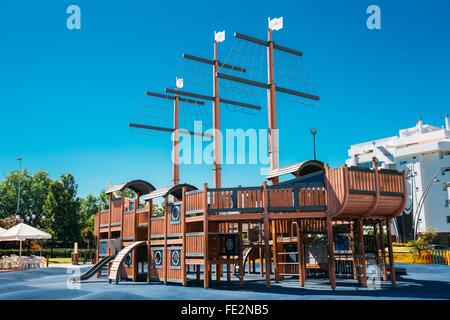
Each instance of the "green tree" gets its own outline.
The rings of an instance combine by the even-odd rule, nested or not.
[[[42,217],[45,213],[43,210],[43,205],[47,196],[49,186],[52,180],[46,171],[38,171],[31,175],[25,168],[20,173],[21,186],[20,189],[20,207],[18,215],[22,218],[24,218],[28,215],[35,214],[36,217],[32,223],[38,227],[42,225]],[[18,192],[19,178],[19,171],[15,170],[6,175],[0,183],[0,218],[4,218],[17,213]]]
[[[80,217],[82,221],[82,225],[86,228],[89,219],[97,213],[98,213],[98,209],[100,206],[99,202],[100,202],[98,198],[97,198],[91,194],[90,194],[85,198],[81,199],[81,204]]]
[[[81,230],[81,236],[84,242],[89,243],[93,243],[94,241],[95,240],[93,226],[92,228],[89,226],[87,226]]]
[[[55,233],[56,240],[65,246],[70,245],[80,239],[81,222],[80,213],[81,200],[76,196],[77,188],[73,174],[69,173],[61,175],[61,181],[54,181],[50,183],[49,192],[44,204],[44,210],[50,218],[45,221],[51,224],[51,228]]]
[[[102,210],[105,210],[109,208],[109,199],[108,195],[107,195],[105,190],[103,188],[103,191],[102,189],[98,198],[98,203],[100,208],[102,208]]]

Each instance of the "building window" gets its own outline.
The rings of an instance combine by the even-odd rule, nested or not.
[[[444,205],[445,207],[449,207],[450,201],[449,199],[445,199],[445,204]]]
[[[400,165],[404,165],[407,164],[407,160],[403,160],[405,161],[400,161]]]
[[[450,216],[446,216],[447,223],[450,223]]]
[[[372,168],[372,162],[367,162],[363,163],[358,163],[357,166],[363,167]],[[378,169],[379,168],[383,165],[384,162],[377,162]]]
[[[441,168],[441,174],[444,175],[445,175],[446,172],[450,172],[450,167],[445,167]]]
[[[449,188],[450,184],[450,183],[443,182],[442,186],[443,184],[443,191],[445,191]]]

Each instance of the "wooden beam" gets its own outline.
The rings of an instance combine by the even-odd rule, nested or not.
[[[167,284],[167,278],[168,264],[170,260],[168,256],[167,243],[168,221],[168,214],[169,210],[168,201],[168,196],[165,196],[165,202],[164,223],[164,249],[163,258],[164,256],[163,263],[163,280],[164,284]]]
[[[392,245],[391,226],[391,219],[389,219],[386,221],[387,229],[387,239],[388,243],[389,259],[390,274],[391,282],[394,286],[396,283],[396,279],[394,263],[393,250]]]
[[[365,247],[363,231],[363,221],[362,219],[358,219],[358,230],[359,234],[360,250],[361,262],[360,260],[362,275],[362,284],[363,286],[367,286],[366,264],[365,251]]]
[[[330,284],[332,289],[335,289],[336,287],[335,267],[334,250],[333,228],[332,218],[327,218],[327,230],[328,240],[329,260],[329,271],[328,269]]]
[[[151,219],[153,212],[153,199],[149,199],[148,217],[148,221],[147,240],[147,282],[150,283],[151,281],[151,271],[152,267],[151,262],[151,225],[152,227]]]
[[[215,61],[213,60],[202,58],[187,54],[183,54],[183,58],[186,58],[195,61],[212,65],[214,65]],[[244,68],[222,63],[219,61],[218,60],[218,65],[223,68],[230,69],[234,71],[243,72],[245,72],[248,71]]]
[[[156,93],[148,91],[147,90],[146,95],[160,98],[164,98],[170,100],[174,100],[178,99],[179,101],[193,104],[200,105],[205,105],[205,102],[203,101],[193,100],[180,97],[163,94]]]
[[[277,264],[278,260],[277,253],[277,233],[276,222],[278,221],[273,220],[272,223],[272,245],[273,251],[274,269],[274,273],[275,283],[278,283],[279,280],[278,275],[278,268]]]
[[[171,128],[170,128],[155,126],[146,125],[133,123],[129,123],[129,127],[130,127],[145,129],[158,131],[173,132],[177,129]],[[183,129],[178,129],[179,134],[187,134],[213,138],[211,137],[214,137],[212,135],[199,132],[195,132]]]
[[[204,235],[203,240],[204,268],[204,288],[208,288],[209,286],[209,263],[208,240],[208,201],[207,196],[208,194],[207,189],[207,185],[205,182],[203,190],[203,231]]]
[[[388,280],[387,279],[387,272],[386,255],[384,239],[384,231],[383,220],[381,220],[380,223],[380,237],[381,245],[382,257],[381,255],[382,260],[383,278],[384,281]]]
[[[266,277],[266,287],[269,288],[271,287],[270,279],[271,269],[271,253],[269,241],[270,241],[269,213],[268,210],[268,194],[267,183],[265,180],[263,183],[263,197],[264,219],[264,245],[265,249]]]
[[[240,281],[240,285],[243,286],[244,284],[244,275],[245,271],[244,269],[243,252],[243,248],[242,229],[242,223],[238,221],[239,244],[239,265]]]
[[[182,256],[182,263],[181,267],[182,285],[186,286],[187,282],[186,265],[186,225],[185,218],[186,220],[185,211],[186,211],[185,204],[185,197],[186,189],[184,186],[182,189],[182,195],[181,214],[182,214],[181,218],[182,240],[182,248],[181,252]]]
[[[255,222],[263,220],[263,214],[233,214],[231,215],[212,215],[208,218],[210,222],[211,221],[222,221],[233,222],[240,221],[242,222],[251,221]]]

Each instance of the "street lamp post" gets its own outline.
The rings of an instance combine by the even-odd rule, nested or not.
[[[418,203],[417,213],[415,222],[415,224],[413,219],[414,227],[414,240],[418,239],[417,238],[417,235],[418,223],[420,219],[420,213],[423,207],[425,200],[426,197],[431,187],[434,182],[439,182],[439,179],[437,179],[437,175],[439,174],[439,170],[438,169],[435,175],[434,175],[426,187]]]
[[[318,131],[314,128],[311,128],[310,130],[313,137],[313,146],[314,156],[314,160],[316,160],[316,149],[315,140],[315,136],[317,132]]]
[[[21,159],[20,157],[16,159],[19,161],[19,179],[18,192],[18,196],[17,211],[17,215],[19,215],[20,207],[20,200],[21,178],[21,164],[22,158]]]

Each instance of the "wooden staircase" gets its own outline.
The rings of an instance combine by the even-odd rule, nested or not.
[[[147,242],[145,241],[136,241],[125,247],[119,252],[113,261],[110,270],[108,278],[111,284],[113,280],[114,281],[118,284],[120,276],[120,271],[123,263],[128,254],[136,248],[147,244]]]

